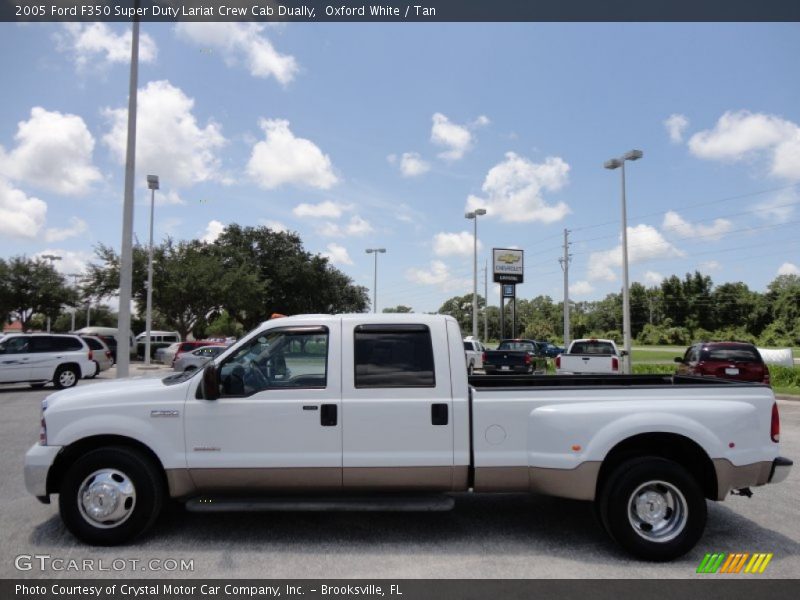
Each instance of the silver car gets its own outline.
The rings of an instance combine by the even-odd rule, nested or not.
[[[176,354],[182,342],[177,342],[165,347],[159,348],[155,351],[154,358],[154,362],[166,365],[171,365]]]
[[[103,371],[110,369],[113,363],[112,352],[104,341],[95,336],[81,335],[80,337],[83,339],[92,351],[92,359],[96,367],[95,373],[86,376],[90,378],[94,377]]]
[[[226,350],[226,346],[217,345],[215,346],[205,346],[192,351],[183,353],[175,362],[173,367],[175,371],[184,371],[195,370],[203,367],[206,362],[212,360]]]

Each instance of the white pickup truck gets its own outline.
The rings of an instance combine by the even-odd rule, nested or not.
[[[555,358],[556,375],[589,374],[616,374],[620,373],[621,354],[613,340],[590,338],[592,339],[579,339],[573,340],[565,352]]]
[[[706,520],[706,499],[723,500],[733,491],[749,494],[749,487],[783,481],[793,462],[779,456],[779,415],[769,386],[682,376],[467,377],[462,337],[456,320],[442,315],[357,315],[301,315],[267,321],[200,371],[88,385],[50,395],[43,402],[40,439],[25,455],[25,478],[28,491],[44,502],[58,493],[61,517],[70,531],[86,543],[106,545],[125,543],[154,524],[167,497],[183,501],[193,511],[290,510],[442,510],[452,507],[457,492],[532,492],[595,502],[605,529],[624,549],[646,560],[670,560],[690,550],[702,535]]]

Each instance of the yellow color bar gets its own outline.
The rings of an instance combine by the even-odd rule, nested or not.
[[[770,554],[767,554],[758,572],[762,574],[773,557],[773,553],[768,553]]]

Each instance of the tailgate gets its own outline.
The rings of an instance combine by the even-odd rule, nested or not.
[[[616,371],[612,369],[612,359],[615,358],[610,356],[572,355],[561,355],[561,369],[567,371],[578,373],[612,373]]]
[[[506,351],[496,350],[494,351],[487,351],[484,364],[495,365],[507,365],[511,366],[520,365],[525,365],[527,353],[518,351]]]

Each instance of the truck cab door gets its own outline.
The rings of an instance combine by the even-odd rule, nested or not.
[[[376,324],[360,324],[344,320],[342,329],[343,343],[343,385],[343,484],[345,489],[380,491],[400,491],[411,490],[444,491],[454,489],[454,444],[452,398],[449,357],[445,343],[446,333],[444,327],[436,331],[442,349],[434,359],[434,347],[430,328],[426,325],[400,323]]]
[[[232,492],[249,494],[288,491],[335,491],[341,489],[342,469],[342,450],[340,324],[337,320],[332,326],[292,326],[271,328],[253,337],[218,365],[221,397],[214,400],[191,398],[187,400],[185,428],[187,466],[194,483],[201,492]]]

